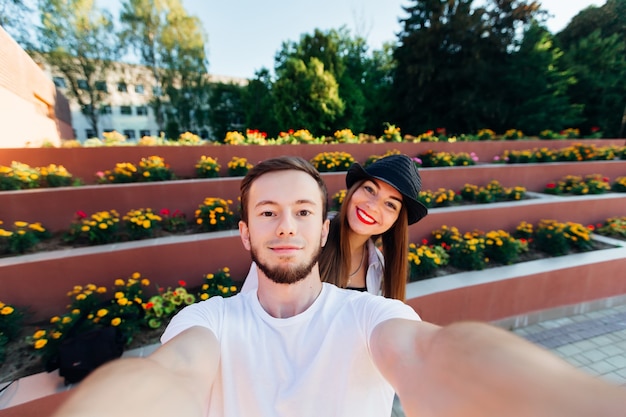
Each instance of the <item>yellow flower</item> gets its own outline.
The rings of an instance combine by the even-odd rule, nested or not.
[[[8,315],[14,312],[14,308],[10,306],[5,306],[0,310],[0,314],[3,315]]]
[[[101,309],[97,311],[96,315],[101,318],[107,315],[108,314],[108,310],[106,309]]]
[[[121,279],[117,279],[114,281],[114,285],[117,286],[124,286],[125,284],[125,282]]]
[[[142,275],[138,272],[133,272],[133,274],[131,276],[132,279],[139,279],[141,276]]]
[[[58,331],[54,331],[56,332],[51,333],[51,337],[54,339],[59,339],[62,335],[62,333]]]
[[[127,298],[123,297],[118,299],[117,302],[120,306],[124,306],[128,304],[129,303]]]
[[[121,318],[117,317],[115,317],[115,318],[111,320],[111,325],[114,326],[118,326],[121,322]]]
[[[116,292],[114,296],[116,298],[114,299],[119,299],[124,297],[124,293],[120,291],[119,291],[117,292]]]
[[[40,339],[46,335],[46,331],[44,330],[38,330],[33,334],[33,338],[36,339]]]
[[[147,279],[145,278],[141,280],[141,284],[144,286],[146,286],[150,285],[150,281]]]
[[[52,323],[52,324],[57,322],[61,319],[59,318],[61,317],[55,316],[50,319],[50,323]]]
[[[36,349],[42,349],[48,342],[48,340],[46,339],[40,339],[35,342],[34,347]]]
[[[203,293],[200,295],[200,299],[203,300],[205,300],[209,298],[209,295],[207,293]]]

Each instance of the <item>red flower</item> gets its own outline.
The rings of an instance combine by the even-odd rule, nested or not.
[[[549,183],[546,185],[546,189],[547,188],[551,189],[556,188],[556,184],[554,183]]]
[[[588,227],[587,228],[591,231],[595,230],[595,229],[594,225],[590,224],[586,226]]]
[[[600,131],[600,127],[596,126],[592,126],[594,127],[591,127],[591,131],[592,133],[596,133],[596,132]]]
[[[603,181],[607,183],[609,183],[609,181],[610,181],[608,177],[603,177]]]
[[[160,215],[163,216],[169,216],[170,212],[170,210],[166,208],[160,210]]]
[[[147,304],[146,302],[145,309],[147,310],[153,308],[154,304],[153,302],[148,302]]]
[[[76,216],[80,219],[86,218],[87,216],[87,215],[84,211],[80,210],[76,212]]]
[[[428,240],[424,238],[421,243],[423,244],[421,245],[426,245],[428,244]]]
[[[178,282],[179,286],[184,286],[182,287],[186,286],[186,282],[183,280],[179,280]]]
[[[439,135],[446,135],[446,128],[436,128],[436,133]]]

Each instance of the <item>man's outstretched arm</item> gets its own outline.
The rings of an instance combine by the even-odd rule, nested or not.
[[[382,373],[395,388],[407,416],[434,417],[569,417],[624,416],[626,408],[626,389],[614,385],[582,372],[548,351],[504,330],[486,324],[467,322],[441,327],[426,323],[403,320],[389,320],[378,325],[371,335],[371,347],[374,360]]]
[[[115,360],[96,370],[81,383],[54,415],[54,417],[103,416],[136,416],[140,415],[159,416],[205,416],[208,403],[210,389],[217,371],[220,353],[218,341],[214,334],[206,328],[194,327],[183,332],[159,348],[147,358],[131,358]]]

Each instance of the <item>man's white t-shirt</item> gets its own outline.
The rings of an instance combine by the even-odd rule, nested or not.
[[[324,282],[320,295],[307,310],[293,317],[280,319],[270,316],[259,303],[255,290],[228,298],[214,297],[187,307],[174,317],[161,338],[163,344],[189,327],[202,326],[212,330],[219,340],[221,352],[220,367],[211,394],[208,416],[238,417],[259,416],[309,417],[330,416],[361,417],[389,417],[392,407],[394,390],[378,371],[371,358],[369,341],[373,329],[383,321],[394,318],[421,320],[416,312],[404,303],[367,293],[340,289]]]

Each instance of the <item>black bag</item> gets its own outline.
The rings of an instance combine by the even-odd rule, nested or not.
[[[124,349],[124,341],[121,333],[117,327],[104,327],[88,331],[69,338],[62,342],[59,348],[58,366],[60,376],[64,377],[66,385],[78,382],[85,378],[91,372],[101,365],[113,359],[119,358],[122,354]]]

